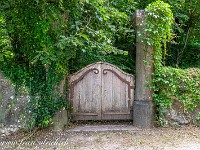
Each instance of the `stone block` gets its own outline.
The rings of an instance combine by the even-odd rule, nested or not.
[[[179,99],[174,98],[173,102],[171,106],[172,107],[166,108],[159,107],[161,108],[159,108],[161,112],[164,112],[162,116],[162,118],[160,118],[160,124],[165,127],[179,126],[191,124],[198,125],[199,127],[200,123],[200,105],[199,105],[193,110],[187,110],[185,107],[183,102],[179,101],[177,100]]]
[[[22,116],[25,112],[25,108],[30,100],[30,96],[26,93],[24,89],[18,89],[20,90],[16,93],[14,86],[14,85],[10,80],[3,76],[3,74],[0,70],[0,122],[1,126],[7,126],[5,127],[16,126],[20,127],[24,126],[23,122],[19,121],[21,120],[21,114]]]
[[[64,130],[66,126],[67,128],[68,124],[68,111],[64,108],[62,109],[56,113],[53,119],[53,130],[60,131]]]
[[[154,109],[152,101],[134,101],[133,108],[133,122],[134,126],[141,128],[146,128],[144,129],[152,128],[154,124]]]

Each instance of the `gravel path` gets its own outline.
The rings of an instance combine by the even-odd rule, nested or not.
[[[135,128],[128,125],[86,125],[59,132],[61,131],[54,131],[47,129],[36,131],[31,133],[15,132],[8,136],[0,136],[0,149],[4,150],[7,149],[12,150],[16,149],[17,150],[24,149],[26,150],[31,149],[43,150],[41,149],[70,150],[200,150],[200,128],[198,127],[189,126],[176,128],[156,128],[145,130]]]

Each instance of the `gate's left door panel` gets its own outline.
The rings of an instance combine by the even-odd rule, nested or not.
[[[101,120],[101,68],[100,64],[96,64],[92,66],[90,66],[79,71],[76,76],[73,76],[77,78],[75,78],[71,77],[69,82],[71,86],[70,89],[70,100],[73,107],[72,114],[73,120]]]

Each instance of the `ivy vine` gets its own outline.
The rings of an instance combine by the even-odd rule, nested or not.
[[[165,57],[167,53],[167,42],[170,42],[174,36],[172,29],[173,24],[174,20],[172,12],[170,8],[170,5],[159,0],[152,3],[147,6],[145,10],[146,12],[146,28],[145,30],[148,34],[145,40],[150,47],[151,45],[154,50],[154,63],[155,71],[153,75],[153,82],[152,87],[154,90],[154,95],[153,95],[155,103],[158,107],[159,114],[158,118],[161,120],[164,112],[171,107],[174,101],[178,101],[184,104],[184,110],[193,110],[199,105],[200,101],[200,70],[196,68],[185,69],[174,68],[165,66],[164,61]]]

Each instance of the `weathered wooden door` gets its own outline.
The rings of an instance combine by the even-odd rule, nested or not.
[[[121,120],[128,119],[132,119],[132,109],[134,93],[134,76],[124,72],[120,69],[113,65],[106,63],[99,62],[87,66],[81,70],[70,76],[69,81],[69,99],[72,106],[72,114],[73,120],[111,120],[116,119]]]

